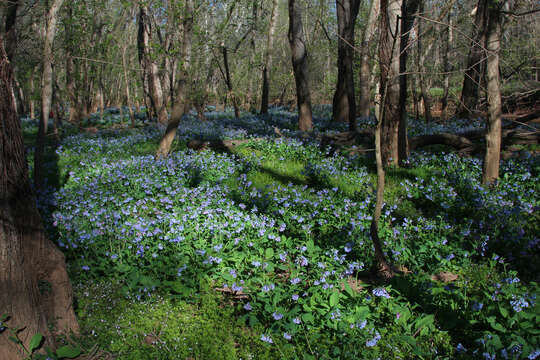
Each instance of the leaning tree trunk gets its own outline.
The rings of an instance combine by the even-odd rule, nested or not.
[[[338,23],[338,76],[335,93],[333,99],[333,120],[339,122],[349,122],[349,131],[356,131],[356,104],[354,88],[354,75],[353,70],[354,48],[354,28],[359,9],[360,0],[336,0],[336,8]]]
[[[47,12],[43,53],[42,57],[43,67],[41,86],[41,120],[39,124],[38,133],[36,140],[36,144],[34,162],[34,183],[37,189],[42,189],[44,179],[43,170],[43,156],[45,145],[45,137],[47,130],[49,115],[51,108],[52,86],[52,70],[53,52],[52,46],[56,31],[57,15],[59,10],[63,3],[63,0],[55,0]]]
[[[192,41],[193,27],[193,15],[194,9],[193,0],[187,0],[184,11],[183,30],[184,31],[181,51],[182,57],[181,70],[179,75],[175,98],[171,115],[165,132],[160,142],[158,150],[156,154],[156,158],[167,157],[170,151],[172,143],[176,135],[177,129],[182,117],[188,110],[187,106],[188,100],[187,92],[188,88]]]
[[[304,38],[301,9],[298,3],[294,0],[289,0],[288,6],[289,14],[289,25],[288,38],[291,49],[294,75],[296,84],[297,100],[297,104],[299,116],[299,127],[300,131],[311,131],[313,127],[312,122],[312,118],[311,99],[308,81],[307,54]]]
[[[489,5],[487,24],[486,47],[488,53],[486,73],[487,81],[488,103],[488,112],[486,142],[486,151],[483,166],[482,183],[486,185],[494,183],[499,178],[499,171],[501,140],[502,114],[499,65],[499,58],[502,28],[501,23],[501,11],[502,5],[492,0]]]
[[[399,109],[400,89],[400,80],[399,76],[400,62],[399,16],[401,11],[401,0],[388,0],[386,1],[381,1],[380,14],[380,32],[379,53],[381,70],[381,74],[387,83],[381,83],[381,88],[386,89],[384,95],[384,108],[382,111],[383,117],[378,121],[381,121],[381,143],[382,161],[385,166],[390,164],[399,165],[398,138],[400,115]]]
[[[359,92],[359,96],[358,113],[360,116],[367,117],[370,115],[370,107],[371,99],[369,74],[370,76],[369,59],[369,51],[372,40],[374,38],[374,34],[377,27],[377,20],[379,12],[379,0],[373,0],[368,18],[368,22],[363,34],[360,51],[360,59]]]
[[[471,44],[467,60],[467,68],[464,77],[460,103],[457,110],[457,116],[462,117],[469,117],[476,106],[478,98],[478,93],[479,85],[484,66],[483,62],[484,56],[484,46],[486,39],[488,0],[479,0],[476,9],[475,20]]]
[[[3,40],[0,35],[0,130],[0,295],[0,315],[10,316],[9,326],[23,329],[17,335],[27,348],[32,336],[38,332],[45,336],[45,346],[55,348],[55,335],[72,331],[78,334],[78,326],[72,306],[72,292],[63,255],[53,243],[46,238],[28,175],[21,129],[10,87],[13,75],[3,47]],[[19,359],[24,355],[8,338],[10,334],[6,331],[0,335],[0,359]],[[38,290],[38,284],[47,284],[47,290]],[[52,333],[49,328],[54,324],[57,333]]]
[[[393,268],[390,266],[382,249],[382,245],[379,236],[379,223],[381,215],[384,198],[385,178],[385,173],[382,155],[382,146],[381,142],[382,126],[382,120],[384,116],[385,103],[389,82],[387,77],[389,73],[387,68],[386,70],[381,71],[381,78],[380,84],[384,86],[380,88],[380,93],[376,95],[375,108],[375,115],[377,119],[377,125],[375,133],[375,148],[377,175],[376,202],[370,228],[370,234],[375,252],[375,260],[373,269],[376,274],[384,278],[391,278],[394,274]],[[381,9],[387,6],[387,0],[381,0]],[[386,20],[382,19],[380,24],[387,27],[387,24],[381,24]],[[381,61],[381,70],[384,66]],[[379,54],[382,54],[380,47]]]
[[[271,13],[269,29],[267,40],[267,44],[265,52],[265,61],[263,69],[263,81],[262,92],[261,107],[260,114],[268,114],[270,78],[269,73],[271,71],[272,63],[272,56],[274,37],[276,27],[277,23],[278,9],[278,0],[273,0],[272,7],[272,13]]]

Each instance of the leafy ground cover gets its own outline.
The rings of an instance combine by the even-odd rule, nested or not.
[[[480,185],[481,163],[477,158],[462,158],[452,153],[413,152],[407,168],[390,169],[380,236],[390,257],[406,271],[388,284],[377,283],[365,275],[374,257],[368,231],[374,202],[375,171],[372,158],[326,152],[318,147],[317,135],[342,130],[329,122],[329,108],[319,108],[313,137],[305,138],[295,131],[295,115],[278,109],[265,119],[248,114],[237,120],[229,113],[208,113],[208,123],[189,117],[182,122],[172,155],[163,161],[153,159],[161,131],[149,125],[132,129],[104,129],[95,134],[68,132],[48,159],[49,189],[40,195],[39,205],[50,235],[66,254],[77,297],[77,310],[83,333],[81,343],[125,359],[247,358],[370,359],[535,358],[540,355],[540,306],[537,301],[539,264],[540,159],[523,150],[517,158],[502,162],[501,179],[495,188],[485,188]],[[188,150],[185,143],[192,139],[254,139],[229,153]],[[461,131],[482,126],[481,122],[458,121],[437,126],[437,131]],[[411,122],[411,135],[433,133],[434,125]],[[25,135],[31,138],[36,131],[33,122],[23,121]],[[371,119],[360,119],[361,126],[374,126]],[[275,126],[285,135],[276,139]]]

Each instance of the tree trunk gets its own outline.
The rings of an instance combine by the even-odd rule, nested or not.
[[[467,69],[465,73],[462,90],[460,103],[457,110],[457,116],[461,118],[469,117],[476,106],[478,98],[478,93],[479,85],[484,66],[483,63],[485,53],[483,48],[486,41],[487,17],[487,6],[488,0],[479,0],[476,9],[475,19],[471,44],[467,60]]]
[[[268,114],[269,98],[269,89],[270,85],[269,72],[271,71],[272,63],[272,55],[274,38],[275,30],[277,25],[278,9],[278,0],[273,0],[272,7],[272,13],[271,13],[269,29],[267,40],[267,44],[265,54],[265,61],[263,69],[263,84],[262,89],[261,110],[261,114]]]
[[[333,120],[337,122],[349,122],[349,131],[356,131],[356,103],[354,91],[354,75],[353,70],[354,48],[354,30],[356,18],[358,14],[360,2],[359,0],[336,0],[336,8],[338,23],[338,76],[335,93],[333,99]]]
[[[313,126],[312,121],[311,99],[308,81],[307,54],[304,38],[301,9],[298,3],[294,0],[289,0],[288,6],[289,14],[289,25],[288,38],[291,49],[294,75],[296,84],[297,100],[297,104],[299,116],[299,127],[300,131],[311,131]]]
[[[72,294],[63,254],[46,238],[28,175],[21,129],[10,87],[13,76],[3,45],[4,41],[0,34],[0,115],[2,119],[0,126],[0,199],[0,289],[0,314],[7,314],[10,318],[8,326],[23,328],[17,335],[27,348],[32,336],[38,332],[45,336],[45,346],[55,348],[55,335],[49,329],[49,325],[54,324],[58,332],[78,332],[78,326],[72,306]],[[8,339],[10,334],[6,331],[0,335],[0,359],[16,359],[24,357],[15,344]],[[38,284],[47,284],[49,288],[45,291],[38,290]]]
[[[182,117],[187,112],[187,95],[189,78],[189,74],[191,58],[191,54],[193,27],[193,17],[194,7],[193,0],[187,0],[184,8],[183,31],[184,30],[181,53],[182,57],[181,70],[179,76],[175,99],[171,115],[165,132],[160,142],[158,150],[156,154],[157,158],[167,157],[170,151],[172,143],[176,135],[177,129]]]
[[[238,100],[236,96],[234,95],[228,60],[228,52],[227,48],[223,43],[222,45],[222,52],[224,64],[226,78],[225,78],[228,90],[228,94],[232,101],[234,109],[235,117],[236,118],[238,119],[240,117],[240,113],[238,104]]]
[[[59,10],[63,3],[63,0],[54,0],[51,6],[47,11],[43,53],[42,57],[43,67],[41,86],[41,119],[36,140],[36,145],[34,161],[34,184],[38,190],[42,188],[43,184],[43,155],[45,144],[45,137],[47,130],[49,115],[51,108],[52,86],[52,67],[53,55],[52,48],[56,30],[57,16]]]
[[[142,65],[146,72],[148,79],[149,94],[156,112],[156,115],[159,123],[165,125],[168,121],[168,116],[162,90],[161,82],[158,71],[158,67],[156,61],[152,59],[152,55],[150,47],[150,43],[152,35],[152,31],[150,19],[147,13],[147,7],[141,4],[139,8],[139,35],[138,40],[140,57],[142,57]]]
[[[135,127],[135,119],[132,107],[130,92],[129,86],[129,82],[127,66],[126,57],[127,46],[124,46],[122,50],[122,61],[124,80],[125,90],[126,100],[127,106],[129,110],[129,114],[131,125],[131,127]]]
[[[453,36],[453,20],[450,13],[448,15],[448,22],[449,26],[445,29],[446,33],[444,37],[444,48],[442,56],[443,58],[443,70],[444,74],[443,85],[443,96],[441,100],[441,120],[445,122],[448,118],[448,108],[449,86],[450,71],[451,69],[449,60],[450,54],[452,48]]]
[[[425,68],[421,68],[421,64],[425,64],[425,61],[434,43],[435,42],[430,43],[426,50],[423,49],[423,39],[421,38],[422,30],[422,21],[423,20],[419,19],[418,24],[418,41],[417,39],[418,59],[417,65],[418,73],[418,79],[420,90],[420,97],[422,98],[423,110],[425,121],[429,123],[432,122],[431,109],[431,102],[426,85],[425,72]],[[424,10],[423,5],[423,1],[420,4],[420,11],[422,14]]]
[[[409,37],[414,21],[413,13],[415,14],[421,0],[403,0],[401,11],[401,33],[400,44],[399,67],[400,94],[399,95],[399,109],[400,117],[398,139],[398,153],[400,165],[402,164],[407,160],[409,151],[408,147],[407,124],[407,113],[406,109],[407,99],[407,82],[408,78],[406,72],[406,68],[408,55]]]
[[[382,212],[382,207],[384,199],[385,177],[385,173],[382,154],[382,120],[384,117],[386,94],[388,90],[389,80],[387,77],[382,77],[389,75],[388,71],[381,72],[381,82],[385,87],[381,87],[378,95],[376,95],[375,108],[375,114],[377,118],[377,125],[375,133],[375,147],[377,175],[376,202],[370,228],[370,234],[375,252],[374,272],[378,275],[385,278],[389,278],[393,276],[394,272],[392,268],[388,263],[385,255],[382,249],[382,245],[378,234],[380,217]],[[385,11],[388,5],[386,0],[380,0],[381,6],[381,14],[385,14]],[[385,16],[381,16],[381,29],[385,29],[387,19],[382,19]],[[384,51],[380,46],[379,51],[379,56],[383,55],[382,60],[386,54],[383,54]]]
[[[364,117],[368,117],[370,113],[371,93],[369,75],[370,75],[369,60],[369,50],[371,46],[372,39],[377,27],[377,20],[379,13],[379,6],[380,8],[379,0],[372,0],[371,7],[368,18],[368,22],[363,34],[360,50],[360,60],[359,93],[358,115]]]
[[[398,142],[399,125],[401,117],[399,112],[400,84],[399,72],[400,66],[400,52],[399,25],[398,17],[401,11],[401,0],[381,0],[380,17],[380,33],[379,52],[381,75],[381,87],[384,91],[384,108],[382,111],[383,117],[378,121],[381,121],[381,143],[382,161],[385,166],[392,164],[398,167],[399,163]]]
[[[491,0],[489,6],[487,22],[486,47],[488,53],[486,73],[488,104],[488,114],[486,140],[486,152],[483,165],[482,182],[485,185],[492,184],[498,179],[499,175],[500,152],[501,146],[502,110],[500,84],[499,58],[502,28],[501,24],[502,20],[501,8],[506,1],[501,4]]]

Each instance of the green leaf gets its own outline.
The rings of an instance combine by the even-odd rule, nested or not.
[[[330,307],[335,307],[339,302],[339,293],[334,291],[330,297]]]
[[[31,339],[29,345],[29,349],[30,353],[32,353],[37,349],[38,349],[43,339],[43,335],[39,333],[36,333]]]
[[[344,288],[346,292],[350,297],[354,297],[354,292],[350,286],[348,282],[344,282],[343,285],[344,283]]]
[[[56,350],[56,355],[60,358],[73,358],[77,357],[81,354],[81,350],[78,348],[68,345],[61,347]]]
[[[506,318],[507,318],[509,314],[507,309],[502,306],[499,306],[499,310],[502,316]]]
[[[425,326],[428,327],[433,324],[434,320],[434,315],[428,315],[416,321],[416,329],[419,329]]]
[[[310,313],[305,313],[301,316],[302,318],[302,320],[306,323],[312,323],[314,320],[314,318],[312,314]]]
[[[496,330],[500,332],[506,332],[506,329],[500,324],[496,322],[496,318],[494,317],[488,317],[487,320],[488,322],[494,330]]]
[[[271,248],[267,248],[265,252],[265,256],[267,259],[271,259],[274,255],[274,250]]]

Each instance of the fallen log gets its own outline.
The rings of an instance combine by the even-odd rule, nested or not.
[[[478,146],[466,137],[455,134],[447,133],[438,133],[440,134],[429,135],[425,135],[409,138],[409,149],[412,151],[419,148],[431,145],[446,145],[451,147],[457,150],[461,153],[466,154],[470,154],[476,151]]]

